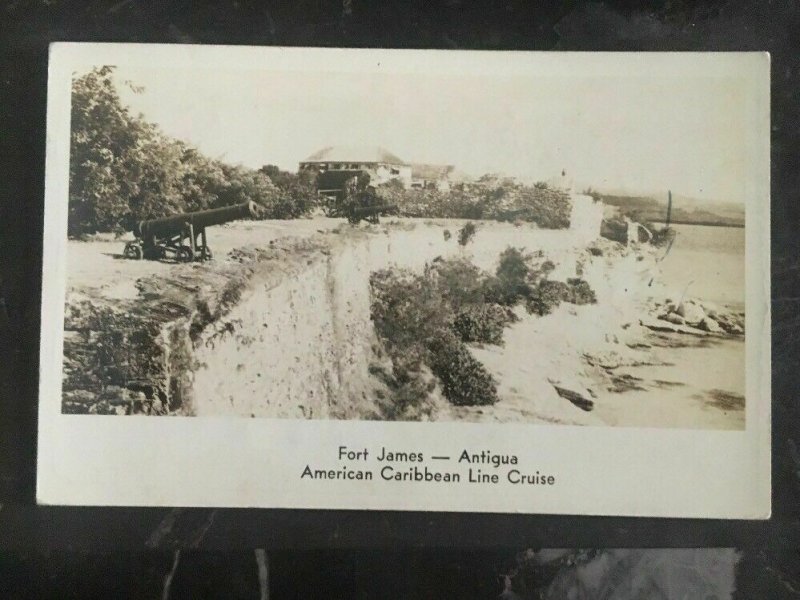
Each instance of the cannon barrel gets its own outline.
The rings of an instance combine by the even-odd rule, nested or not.
[[[156,219],[141,221],[133,229],[133,234],[140,238],[153,237],[163,238],[178,234],[183,231],[186,225],[190,224],[197,230],[239,219],[258,216],[258,206],[251,201],[236,205],[208,210],[186,213]]]

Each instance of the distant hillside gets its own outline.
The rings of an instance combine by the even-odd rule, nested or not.
[[[688,224],[739,227],[743,227],[745,222],[744,207],[738,204],[718,202],[714,203],[705,203],[700,207],[692,200],[676,196],[673,200],[671,220],[672,224]],[[632,219],[641,222],[664,223],[666,219],[667,201],[645,196],[629,196],[604,194],[595,192],[593,196],[603,201],[606,205],[616,207],[619,213]]]

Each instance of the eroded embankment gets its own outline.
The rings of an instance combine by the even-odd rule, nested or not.
[[[266,322],[247,321],[255,316],[247,312],[249,307],[262,305],[279,318],[273,324],[280,329],[279,301],[269,306],[257,292],[279,290],[294,278],[327,264],[332,244],[321,235],[306,239],[287,238],[263,248],[246,248],[233,251],[226,261],[199,265],[175,265],[168,275],[154,275],[136,280],[137,296],[130,299],[115,299],[74,291],[68,294],[65,316],[64,377],[63,412],[121,414],[197,414],[211,393],[219,394],[225,386],[234,390],[245,375],[235,368],[240,363],[259,363],[267,357],[255,355],[247,349],[257,341],[266,342],[266,334],[256,328]],[[229,365],[232,344],[240,350],[230,373],[215,370]],[[292,339],[286,329],[280,347],[273,346],[269,355],[281,354],[280,349],[291,345]],[[211,388],[203,377],[205,371],[214,371],[215,385]],[[314,310],[306,310],[304,318],[317,314]],[[319,276],[320,285],[325,287],[327,279]],[[294,294],[304,294],[299,288]]]
[[[65,321],[64,412],[114,414],[226,414],[244,416],[306,418],[385,418],[379,399],[385,396],[379,381],[368,373],[382,359],[375,353],[377,341],[370,317],[369,277],[372,272],[390,265],[418,270],[437,256],[466,255],[484,269],[493,269],[500,252],[510,245],[533,247],[538,243],[565,252],[576,245],[568,233],[497,224],[479,229],[479,242],[464,249],[454,235],[460,222],[402,224],[366,230],[342,228],[342,233],[320,233],[305,239],[282,238],[263,248],[250,247],[233,251],[227,260],[199,265],[175,265],[168,272],[136,280],[137,296],[130,299],[111,298],[77,289],[68,294]],[[574,275],[575,261],[565,261],[567,275]]]
[[[417,221],[363,229],[346,227],[301,238],[284,237],[260,246],[233,250],[226,259],[199,265],[170,265],[168,270],[136,280],[136,297],[119,297],[82,287],[68,293],[65,323],[64,412],[114,414],[174,414],[347,419],[423,418],[596,424],[607,419],[597,407],[608,400],[591,393],[601,388],[627,385],[633,376],[620,369],[651,362],[650,349],[642,343],[642,332],[654,326],[690,328],[676,321],[696,322],[687,305],[652,304],[652,252],[627,249],[613,242],[594,242],[590,248],[569,231],[544,231],[510,224],[482,223],[472,243],[459,245],[457,231],[464,223]],[[500,254],[510,246],[537,252],[556,263],[550,279],[584,278],[598,296],[596,306],[563,305],[545,318],[520,312],[520,321],[505,330],[503,346],[470,344],[470,351],[498,381],[499,401],[491,407],[451,405],[432,389],[417,414],[399,414],[387,379],[377,376],[393,369],[371,319],[370,275],[389,266],[420,271],[436,257],[464,257],[486,272],[494,272]],[[707,320],[692,329],[709,336],[714,324]],[[705,316],[726,327],[726,320],[708,308]],[[593,400],[597,409],[589,413],[580,406]]]

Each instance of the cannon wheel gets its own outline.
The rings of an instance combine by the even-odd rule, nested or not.
[[[143,251],[140,245],[134,242],[132,243],[130,242],[126,244],[124,251],[124,257],[131,259],[139,260],[143,258]]]
[[[179,262],[189,262],[193,261],[194,257],[194,253],[190,246],[182,246],[177,249],[176,255],[176,260]]]

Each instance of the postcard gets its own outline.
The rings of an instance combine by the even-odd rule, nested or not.
[[[175,45],[57,43],[50,51],[37,501],[47,504],[414,510],[759,519],[770,515],[769,55],[762,53],[560,53],[276,48]]]

